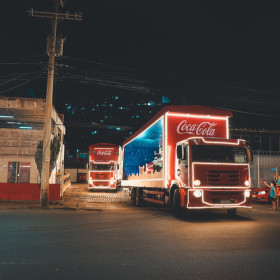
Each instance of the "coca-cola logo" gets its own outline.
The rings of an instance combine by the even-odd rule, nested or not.
[[[218,124],[217,123],[205,122],[199,123],[201,124],[196,124],[188,123],[187,120],[183,120],[177,127],[177,133],[180,134],[200,135],[203,136],[215,136],[215,133],[216,131],[214,127]]]
[[[102,150],[98,150],[97,155],[102,156],[111,156],[112,155],[112,151],[111,150],[107,150],[103,151]]]

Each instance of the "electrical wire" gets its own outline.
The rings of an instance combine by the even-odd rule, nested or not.
[[[269,93],[270,94],[279,96],[280,94],[280,93],[273,92],[269,91],[258,90],[254,89],[246,88],[236,86],[232,86],[221,84],[219,84],[219,86],[226,87],[226,88],[230,88],[239,90],[243,90],[248,91],[254,93],[267,93],[265,94]]]
[[[21,77],[31,74],[37,73],[41,73],[41,71],[36,71],[34,72],[24,73],[18,76],[14,77],[11,79],[4,82],[0,83],[0,87],[1,86],[15,80],[17,80]]]
[[[93,61],[85,59],[69,57],[68,56],[64,56],[60,59],[64,60],[62,59],[68,59],[76,61],[85,62],[89,63],[103,66],[108,67],[114,68],[122,70],[136,72],[145,74],[149,74],[146,72],[145,72],[133,69],[120,66],[108,64],[100,62]]]
[[[37,79],[36,78],[32,78],[34,79],[31,79],[20,84],[12,88],[10,88],[6,90],[1,91],[0,94],[10,91],[24,85],[32,81],[33,80]]]
[[[227,110],[234,112],[245,114],[252,115],[262,116],[269,117],[273,117],[280,118],[280,116],[275,115],[263,114],[259,113],[249,112],[239,110],[231,109],[233,108],[228,108],[217,106],[211,106],[218,109]]]

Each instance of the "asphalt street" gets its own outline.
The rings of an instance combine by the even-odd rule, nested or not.
[[[181,219],[174,218],[167,209],[156,207],[136,208],[127,204],[99,204],[89,210],[58,209],[48,210],[43,210],[39,208],[21,209],[0,209],[0,279],[110,279],[267,279],[280,277],[280,210],[273,212],[268,205],[257,205],[251,210],[240,210],[236,218],[228,218],[224,211],[203,211],[195,212]]]

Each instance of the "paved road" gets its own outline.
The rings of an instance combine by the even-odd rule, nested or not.
[[[82,184],[80,183],[76,183],[67,188],[63,195],[63,203],[65,206],[79,203],[80,206],[86,205],[90,206],[93,203],[130,203],[131,200],[129,194],[128,189],[124,189],[115,191],[110,190],[106,191],[89,191],[86,183]]]
[[[280,211],[272,212],[268,205],[257,205],[253,210],[241,210],[236,218],[230,220],[223,211],[208,211],[196,212],[192,215],[183,219],[176,219],[170,215],[168,210],[155,207],[143,208],[136,208],[127,204],[95,204],[91,211],[87,210],[72,211],[63,209],[47,210],[35,209],[16,209],[0,210],[0,280],[15,279],[149,279],[276,279],[280,274]]]

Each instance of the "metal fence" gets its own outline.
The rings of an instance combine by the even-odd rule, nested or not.
[[[268,182],[269,183],[274,179],[273,175],[277,176],[279,174],[280,168],[280,152],[257,151],[253,151],[254,157],[254,159],[250,167],[252,183],[253,188],[261,187],[264,186],[264,181]]]

